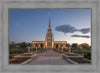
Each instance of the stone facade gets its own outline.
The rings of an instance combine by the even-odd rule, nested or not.
[[[36,47],[36,43],[38,48],[42,46],[40,45],[43,44],[43,48],[55,48],[56,45],[61,46],[61,44],[64,48],[67,43],[67,41],[54,41],[54,37],[52,33],[50,22],[50,12],[49,15],[49,25],[47,33],[45,39],[45,41],[32,41],[33,48],[34,47]]]

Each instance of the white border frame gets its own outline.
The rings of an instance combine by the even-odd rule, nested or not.
[[[15,1],[11,0],[4,0],[0,2],[0,27],[1,25],[0,32],[0,60],[1,60],[0,63],[0,67],[1,67],[0,71],[3,72],[41,72],[39,73],[44,72],[99,72],[99,67],[100,69],[99,64],[100,66],[99,61],[100,61],[99,58],[100,54],[99,56],[99,50],[100,52],[99,47],[100,47],[98,43],[99,43],[100,39],[99,38],[100,34],[99,33],[100,29],[99,31],[99,15],[98,17],[99,13],[99,1],[97,0],[50,0],[52,1],[46,0],[13,0]],[[9,27],[8,22],[8,9],[10,8],[92,8],[92,64],[90,65],[12,65],[8,64],[8,34],[9,36],[8,31]]]

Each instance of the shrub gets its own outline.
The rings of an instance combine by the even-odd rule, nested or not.
[[[15,57],[13,55],[9,55],[9,59],[13,59]]]
[[[86,58],[90,60],[91,60],[91,52],[87,52],[84,54],[84,58]]]
[[[68,49],[64,48],[63,50],[64,52],[68,52]]]
[[[33,48],[33,51],[36,51],[36,48]]]

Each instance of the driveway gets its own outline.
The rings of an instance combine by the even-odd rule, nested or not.
[[[40,64],[45,65],[49,65],[47,64],[54,65],[61,65],[70,64],[70,63],[62,58],[62,54],[60,54],[56,52],[53,51],[53,50],[50,50],[46,51],[42,53],[38,54],[38,58],[35,60],[33,60],[27,64],[33,64],[42,65]]]

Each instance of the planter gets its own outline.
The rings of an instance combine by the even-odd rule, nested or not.
[[[69,60],[69,56],[68,58],[64,53],[63,58],[72,64],[78,64],[78,63],[70,59]]]
[[[26,64],[33,60],[37,59],[38,55],[37,57],[37,54],[35,54],[31,56],[31,58],[21,63],[22,64]]]
[[[14,59],[9,61],[9,64],[19,64],[29,59],[30,58],[21,58],[19,59]]]
[[[31,58],[35,55],[37,54],[29,53],[24,53],[26,54],[14,56],[15,59],[23,58],[27,57],[25,58]]]
[[[68,58],[67,57],[67,61],[71,63],[72,64],[78,64],[78,63]]]
[[[14,59],[10,60],[9,61],[10,64],[26,64],[30,62],[32,60],[38,59],[36,58],[38,57],[37,54],[33,54],[32,56],[32,53],[30,57],[30,55],[25,55],[27,54],[23,55],[19,55],[14,57]]]
[[[68,58],[84,58],[84,56],[78,55],[73,53],[71,54],[66,54],[64,55]]]
[[[83,59],[71,58],[70,59],[78,63],[82,64],[86,63],[84,64],[88,64],[92,62],[84,58]]]

